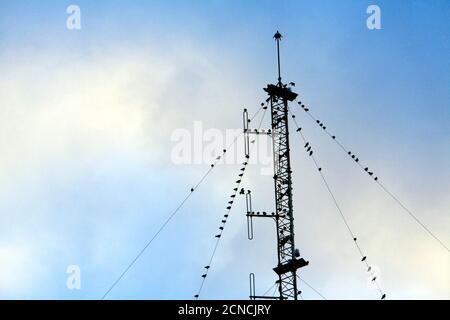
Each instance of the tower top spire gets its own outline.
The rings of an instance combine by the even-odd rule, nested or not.
[[[283,37],[279,31],[277,29],[277,31],[274,36],[274,38],[278,41],[279,39],[280,41],[282,37]]]
[[[281,79],[281,71],[280,54],[280,42],[283,36],[281,34],[278,30],[277,31],[274,36],[274,38],[277,44],[277,52],[278,70],[278,85],[281,86],[282,84]]]

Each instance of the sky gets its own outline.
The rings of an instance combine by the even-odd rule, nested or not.
[[[118,1],[0,1],[0,299],[100,299],[209,168],[211,158],[181,164],[174,160],[178,133],[184,133],[185,152],[195,158],[210,144],[220,150],[232,140],[225,134],[241,129],[243,107],[252,115],[266,98],[263,87],[276,80],[276,48],[272,36],[278,29],[284,37],[281,43],[283,81],[296,83],[295,91],[316,117],[380,177],[380,181],[449,247],[450,231],[450,3],[444,0],[422,1],[254,1]],[[364,173],[305,114],[292,106],[330,185],[389,299],[450,299],[450,255]],[[229,155],[229,161],[217,165],[176,215],[110,293],[107,299],[192,299],[201,284],[201,276],[213,250],[218,230],[243,159],[241,138],[237,140],[238,149]],[[296,245],[309,264],[299,275],[328,299],[379,299],[350,237],[310,158],[306,156],[300,136],[291,135]],[[237,198],[201,294],[201,299],[248,299],[248,273],[256,273],[256,293],[263,294],[275,282],[276,246],[275,229],[269,221],[255,221],[255,240],[247,240],[244,198]],[[254,207],[261,211],[273,211],[274,203],[267,139],[259,138],[255,145],[260,152],[247,171],[241,186],[252,190]],[[368,30],[366,7],[374,4],[381,8],[381,30]],[[81,30],[68,30],[66,9],[74,3],[81,9]],[[67,288],[67,267],[74,265],[80,268],[81,289]],[[301,284],[303,299],[321,299],[313,290]],[[268,116],[261,123],[269,129]]]

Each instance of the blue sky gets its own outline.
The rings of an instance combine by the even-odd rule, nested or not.
[[[193,131],[194,121],[201,121],[204,128],[224,130],[240,128],[243,105],[253,112],[265,97],[261,87],[276,80],[275,47],[272,36],[276,30],[282,31],[283,79],[295,82],[300,98],[337,136],[379,174],[383,182],[445,242],[449,244],[450,209],[450,107],[449,24],[450,4],[446,1],[41,1],[0,1],[0,252],[0,298],[96,299],[101,297],[195,182],[202,176],[210,164],[175,165],[171,159],[173,131],[182,128]],[[298,119],[312,143],[341,204],[372,263],[380,268],[383,288],[393,299],[449,298],[450,256],[352,163],[311,121],[298,112]],[[177,216],[108,297],[131,299],[189,299],[199,289],[203,264],[207,263],[239,166],[225,164],[217,167]],[[377,293],[366,285],[367,275],[339,217],[300,141],[293,139],[294,179],[297,245],[311,263],[301,276],[328,298],[378,299]],[[275,248],[272,225],[258,222],[256,240],[246,241],[243,199],[237,201],[203,292],[203,298],[247,298],[249,272],[256,272],[258,290],[264,292],[274,281]],[[261,176],[258,164],[250,167],[244,187],[254,190],[255,200],[260,208],[273,208],[270,176]],[[366,7],[372,3],[381,7],[382,30],[366,29]],[[81,9],[81,31],[66,30],[66,7],[76,3]],[[79,264],[82,274],[82,290],[66,289],[66,267]],[[305,299],[318,299],[315,293],[303,287]]]

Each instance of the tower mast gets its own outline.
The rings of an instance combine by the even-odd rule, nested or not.
[[[277,46],[278,76],[278,81],[276,85],[272,84],[268,84],[264,91],[268,93],[271,112],[271,132],[273,147],[274,177],[273,175],[275,196],[275,212],[272,216],[276,222],[277,240],[277,247],[278,263],[274,270],[278,277],[278,287],[279,295],[278,299],[283,300],[292,299],[297,300],[299,292],[297,286],[297,270],[302,267],[307,266],[308,262],[301,258],[299,251],[295,246],[292,183],[292,173],[290,155],[288,116],[288,104],[297,98],[298,94],[292,91],[292,88],[282,82],[280,56],[280,42],[283,36],[277,31],[274,36]],[[251,220],[254,217],[264,217],[265,215],[255,214],[247,205],[247,216],[250,221],[251,230],[253,233],[253,228]],[[244,128],[244,132],[249,130]]]

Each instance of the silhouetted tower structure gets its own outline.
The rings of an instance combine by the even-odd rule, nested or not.
[[[253,239],[253,229],[252,218],[257,217],[272,217],[276,222],[278,265],[273,269],[279,278],[277,282],[278,286],[279,297],[263,297],[254,295],[254,275],[250,274],[250,284],[251,288],[250,299],[263,298],[284,300],[291,299],[297,300],[299,292],[297,286],[297,270],[309,264],[300,255],[299,250],[295,247],[292,184],[292,174],[290,154],[288,115],[289,115],[288,104],[297,98],[297,93],[293,92],[290,86],[295,84],[286,85],[282,81],[280,55],[280,43],[282,36],[278,31],[274,36],[277,46],[278,80],[277,84],[268,84],[264,90],[269,96],[267,100],[270,106],[271,114],[271,135],[273,143],[274,180],[275,200],[275,212],[270,215],[252,211],[251,195],[249,190],[246,195],[249,239]],[[248,125],[246,124],[244,111],[244,132],[249,133]]]

